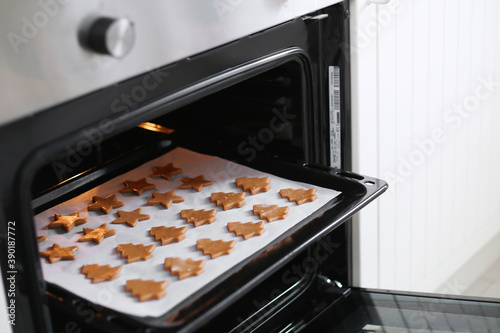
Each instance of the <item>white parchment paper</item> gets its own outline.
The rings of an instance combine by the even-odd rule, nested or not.
[[[279,196],[279,190],[283,188],[310,188],[314,186],[296,182],[265,173],[216,157],[199,154],[182,148],[176,148],[168,153],[65,202],[51,208],[35,216],[35,223],[38,236],[45,235],[47,240],[39,244],[40,251],[45,251],[55,243],[64,246],[78,246],[75,261],[62,261],[52,264],[41,258],[42,267],[45,280],[66,289],[83,298],[123,313],[139,316],[160,316],[222,274],[227,270],[264,247],[283,233],[337,196],[340,192],[315,186],[318,200],[298,206]],[[234,183],[236,177],[271,176],[272,190],[251,196],[247,191],[246,204],[242,207],[225,211],[217,207],[217,222],[196,228],[179,217],[182,209],[212,209],[217,206],[209,201],[212,192],[242,192]],[[285,219],[265,224],[266,233],[246,240],[227,231],[226,222],[255,222],[261,220],[253,214],[253,205],[262,203],[291,206],[289,216]],[[105,197],[114,193],[125,205],[118,210],[131,211],[140,207],[142,213],[150,215],[151,219],[140,222],[133,228],[125,224],[110,224],[117,216],[116,209],[108,215],[86,210],[94,195]],[[177,194],[185,198],[185,202],[172,205],[168,210],[160,206],[145,206],[146,202],[151,198],[152,191],[147,191],[140,196],[119,193],[124,180],[137,180],[144,178],[157,186],[159,193],[175,189]],[[140,302],[123,289],[127,280],[138,278],[146,280],[168,281],[167,296],[159,300]],[[173,256],[197,260],[206,259],[205,272],[199,276],[180,280],[163,269],[164,258]],[[123,243],[145,244],[156,244],[153,259],[128,264],[116,252],[116,246]],[[112,266],[123,265],[119,279],[95,284],[79,272],[84,264],[108,264]],[[196,240],[209,237],[214,240],[236,240],[234,253],[213,259],[196,250]],[[188,231],[183,241],[162,246],[149,235],[151,227],[162,226],[188,226]],[[58,229],[48,229],[47,225],[53,220],[55,213],[68,215],[76,211],[87,219],[87,223],[76,227],[68,233]],[[116,235],[106,238],[100,244],[76,242],[82,236],[83,228],[95,228],[107,222],[107,229],[116,229]],[[183,170],[182,174],[174,176],[169,180],[149,177],[153,166],[162,166],[170,162]],[[215,183],[198,192],[192,189],[179,189],[182,177],[195,177],[203,174],[207,180],[211,180]]]

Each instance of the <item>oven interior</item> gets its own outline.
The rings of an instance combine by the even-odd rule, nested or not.
[[[65,147],[64,151],[54,153],[61,158],[52,161],[39,169],[32,184],[32,193],[36,211],[53,204],[57,193],[64,197],[72,196],[143,162],[162,154],[176,146],[181,146],[198,152],[226,156],[232,160],[251,162],[258,156],[274,156],[303,163],[307,162],[309,150],[313,147],[312,138],[306,137],[311,131],[312,121],[310,107],[307,102],[309,94],[301,62],[291,61],[277,67],[192,102],[187,105],[168,112],[164,115],[139,124],[123,132],[101,141],[101,133],[83,130],[86,135],[85,140],[74,148]],[[89,146],[95,142],[99,144]]]

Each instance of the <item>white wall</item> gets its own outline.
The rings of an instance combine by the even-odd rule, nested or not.
[[[354,170],[360,173],[379,177],[389,182],[390,190],[356,217],[354,246],[355,286],[419,291],[459,293],[466,288],[469,281],[450,281],[451,277],[500,231],[500,0],[392,0],[388,5],[367,5],[365,0],[351,0],[352,21],[353,129]],[[500,253],[484,257],[477,270],[477,275],[498,257]]]

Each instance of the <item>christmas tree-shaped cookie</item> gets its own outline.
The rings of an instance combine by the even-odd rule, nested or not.
[[[163,298],[166,294],[166,288],[168,285],[168,281],[161,281],[157,282],[153,280],[148,280],[136,279],[134,280],[129,280],[126,282],[125,289],[126,291],[131,292],[133,297],[138,297],[141,302],[147,301],[155,299],[159,299]]]
[[[81,273],[86,275],[87,278],[92,280],[92,283],[98,283],[113,280],[119,277],[119,273],[122,267],[123,266],[112,267],[109,265],[103,265],[103,266],[95,264],[89,265],[83,265],[81,269]]]
[[[117,246],[117,252],[120,253],[123,259],[127,259],[127,262],[130,263],[135,262],[141,260],[145,261],[153,256],[153,252],[157,245],[151,244],[153,245],[144,246],[143,244],[139,244],[135,245],[131,243],[127,244],[121,244]]]
[[[195,211],[194,209],[188,209],[186,210],[182,210],[181,213],[181,218],[185,219],[189,223],[193,223],[195,227],[198,227],[205,224],[210,224],[216,221],[216,209],[213,209],[208,211],[204,210],[205,209]]]
[[[254,178],[246,177],[240,177],[235,179],[235,184],[236,182],[237,187],[241,187],[244,191],[249,192],[253,195],[257,194],[261,192],[268,192],[271,188],[270,177],[252,177]]]
[[[262,235],[265,231],[264,225],[264,221],[260,221],[255,223],[250,222],[246,223],[236,222],[230,222],[226,225],[229,232],[233,232],[237,236],[242,236],[245,240],[250,238],[256,236]]]
[[[210,255],[212,259],[214,259],[220,256],[230,254],[234,249],[235,242],[234,240],[226,242],[221,240],[216,240],[216,241],[206,238],[204,239],[199,239],[197,242],[197,250],[202,251],[206,255]]]
[[[280,207],[276,205],[258,204],[260,205],[254,205],[253,207],[254,215],[258,215],[262,219],[267,219],[268,222],[272,222],[277,220],[286,218],[288,216],[289,208],[288,206]]]
[[[204,271],[203,267],[205,263],[205,260],[195,261],[192,259],[184,259],[176,257],[170,257],[165,259],[164,264],[164,269],[171,272],[173,276],[174,275],[178,275],[180,281],[181,280],[191,276],[196,276],[202,274]]]
[[[218,207],[222,206],[224,210],[228,210],[237,207],[239,208],[245,205],[245,192],[238,193],[230,192],[231,193],[218,192],[211,194],[211,201],[216,203]]]
[[[179,242],[186,238],[186,233],[188,229],[187,227],[179,227],[181,228],[173,227],[160,226],[156,227],[152,227],[150,231],[150,235],[155,238],[155,241],[161,241],[162,245],[166,245],[175,242]]]
[[[300,205],[307,202],[311,202],[315,201],[318,197],[315,193],[315,188],[312,188],[308,190],[302,189],[293,189],[289,188],[287,189],[281,189],[279,194],[283,197],[281,198],[286,198],[291,202],[296,202],[298,206],[299,205]]]

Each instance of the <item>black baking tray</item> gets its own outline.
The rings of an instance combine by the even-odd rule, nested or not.
[[[126,326],[131,331],[144,330],[150,332],[187,332],[198,328],[247,293],[254,287],[301,253],[311,245],[346,221],[354,214],[384,192],[388,186],[384,181],[333,168],[308,164],[273,156],[258,157],[250,163],[239,160],[239,156],[234,155],[219,148],[216,149],[197,147],[199,152],[232,160],[258,170],[285,178],[335,190],[341,193],[318,210],[288,230],[264,248],[225,272],[221,276],[204,287],[202,292],[198,292],[195,297],[188,298],[160,317],[137,317],[123,314],[87,301],[55,285],[48,283],[47,293],[50,297],[51,303],[58,311],[73,317],[84,309],[90,309],[96,314],[92,321],[95,330],[100,326],[105,330],[115,327],[124,333]],[[126,161],[116,160],[99,169],[93,170],[76,180],[53,190],[59,194],[57,200],[49,193],[35,199],[36,210],[42,210],[66,198],[104,181],[102,174],[106,178],[113,177],[135,166],[140,158],[134,155],[146,156],[148,151],[155,151],[155,155],[160,152],[156,147],[144,147],[134,153],[128,154]],[[161,150],[162,155],[177,146],[173,144]]]

